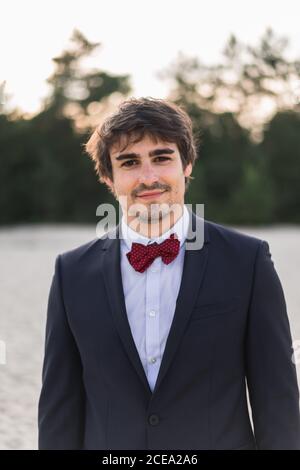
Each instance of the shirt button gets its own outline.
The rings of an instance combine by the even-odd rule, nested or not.
[[[153,357],[149,359],[149,362],[153,364],[156,362],[156,358],[154,357]]]
[[[153,414],[149,416],[148,421],[150,425],[157,425],[159,422],[159,416],[155,414]]]
[[[150,316],[153,317],[157,314],[156,313],[155,310],[151,310],[149,313]]]

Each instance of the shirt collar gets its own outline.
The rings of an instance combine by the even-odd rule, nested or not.
[[[124,215],[122,216],[121,223],[122,238],[126,244],[128,249],[131,250],[132,244],[133,242],[137,242],[146,245],[155,242],[160,243],[167,238],[173,233],[176,233],[180,242],[180,248],[183,244],[187,236],[189,224],[189,220],[190,216],[187,208],[184,204],[183,209],[183,213],[174,225],[168,230],[158,237],[154,237],[150,238],[144,236],[135,231],[128,226],[124,219]]]

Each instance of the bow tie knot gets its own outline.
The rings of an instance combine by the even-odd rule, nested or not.
[[[142,273],[148,268],[157,257],[161,256],[162,260],[165,264],[169,264],[175,259],[178,254],[180,246],[180,242],[177,237],[173,232],[168,239],[166,239],[161,243],[154,242],[154,243],[147,245],[142,244],[133,242],[131,251],[126,254],[127,257],[130,263],[134,268],[137,271]]]

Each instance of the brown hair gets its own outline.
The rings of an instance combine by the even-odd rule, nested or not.
[[[123,102],[115,113],[107,118],[102,125],[97,127],[88,140],[84,147],[86,151],[94,162],[95,170],[101,182],[103,176],[107,177],[113,182],[113,174],[110,156],[110,148],[116,143],[120,143],[121,138],[125,138],[125,144],[123,150],[131,143],[139,142],[145,135],[149,136],[155,140],[158,139],[170,142],[176,143],[179,150],[184,170],[189,163],[193,165],[197,157],[196,144],[196,140],[193,135],[192,122],[187,113],[180,107],[166,100],[150,98],[132,98]],[[187,190],[190,181],[193,177],[189,176],[185,178],[185,189]]]

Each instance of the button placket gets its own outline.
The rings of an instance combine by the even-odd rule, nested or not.
[[[159,367],[160,342],[159,335],[159,310],[160,288],[160,265],[162,261],[160,258],[156,258],[155,263],[154,270],[151,269],[152,264],[146,272],[146,328],[145,341],[147,362],[148,380],[154,384],[155,378],[157,371],[157,367]]]

